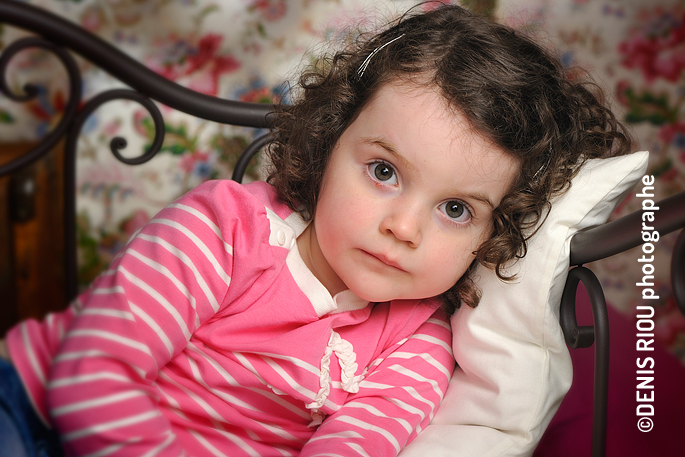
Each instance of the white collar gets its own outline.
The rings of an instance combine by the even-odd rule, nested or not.
[[[293,243],[286,260],[289,269],[295,281],[302,291],[310,300],[315,310],[317,316],[321,317],[327,314],[331,314],[351,311],[364,308],[368,306],[369,302],[360,298],[350,290],[345,290],[338,293],[333,297],[325,287],[315,276],[306,265],[300,254],[296,243]]]

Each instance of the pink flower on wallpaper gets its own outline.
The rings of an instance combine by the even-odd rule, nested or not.
[[[209,154],[205,152],[196,151],[189,154],[185,154],[182,158],[179,164],[180,168],[187,173],[189,173],[201,171],[204,165],[208,163],[209,159]]]
[[[108,137],[112,137],[116,135],[120,132],[122,124],[122,120],[119,118],[117,118],[111,121],[110,121],[102,126],[102,133]]]
[[[273,103],[277,103],[281,102],[280,97],[272,92],[269,88],[265,87],[253,89],[246,92],[241,95],[239,99],[241,101],[252,103],[264,103],[268,104]]]
[[[149,120],[150,114],[145,110],[139,109],[134,112],[133,123],[134,130],[143,137],[147,137],[150,133],[146,122],[152,122]]]
[[[254,103],[276,104],[283,103],[288,103],[288,93],[285,85],[279,85],[275,87],[271,87],[267,86],[263,79],[259,77],[251,77],[248,87],[241,87],[230,96],[230,98],[245,102]]]
[[[628,68],[637,68],[641,70],[647,81],[651,82],[658,78],[663,78],[672,82],[677,81],[685,67],[685,13],[671,13],[657,8],[651,14],[647,13],[639,29],[633,31],[630,37],[619,44],[619,51],[623,56],[622,64]]]
[[[93,6],[86,9],[84,13],[81,16],[81,24],[84,29],[97,33],[105,24],[105,16],[103,11],[101,7],[97,6]]]
[[[685,122],[679,121],[673,124],[668,124],[662,127],[659,132],[659,137],[665,144],[674,146],[677,149],[685,151]]]
[[[57,123],[60,117],[58,115],[64,112],[67,99],[64,93],[61,89],[54,89],[52,94],[46,85],[36,84],[35,86],[38,91],[37,96],[28,102],[26,107],[37,123],[36,128],[36,133],[38,137],[42,137],[48,133]]]
[[[421,6],[422,10],[427,12],[432,11],[439,8],[440,7],[442,3],[451,3],[448,1],[444,1],[446,2],[428,2],[421,4]]]
[[[630,88],[631,90],[631,85],[629,81],[624,80],[620,80],[616,85],[616,89],[614,95],[617,101],[621,104],[625,106],[629,106],[629,99],[626,93]]]
[[[224,56],[219,54],[223,36],[215,34],[206,34],[195,42],[188,38],[171,37],[158,47],[159,53],[145,60],[149,67],[163,76],[173,81],[184,80],[186,87],[210,95],[218,95],[218,80],[223,74],[232,72],[240,68],[240,62],[232,56]]]
[[[287,7],[286,0],[254,0],[250,8],[259,12],[265,20],[270,22],[278,20],[285,16],[287,12]]]
[[[55,114],[63,112],[65,105],[65,97],[62,91],[60,90],[55,91],[55,94],[51,97],[47,90],[44,86],[37,86],[38,90],[38,97],[32,100],[28,105],[28,109],[36,118],[46,122],[50,122]]]

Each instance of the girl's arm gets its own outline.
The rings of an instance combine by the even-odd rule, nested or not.
[[[302,450],[301,457],[321,455],[334,456],[395,456],[430,422],[445,393],[455,365],[451,347],[451,335],[450,326],[442,311],[438,311],[403,343],[385,352],[377,362],[373,364],[365,378],[360,384],[359,392],[350,396],[343,407],[325,420]]]
[[[176,456],[184,454],[167,418],[160,410],[155,381],[161,369],[173,358],[183,351],[195,330],[219,311],[223,304],[233,275],[233,247],[235,234],[243,231],[240,213],[247,206],[236,186],[214,182],[196,189],[162,211],[132,239],[112,264],[77,301],[75,315],[64,337],[47,379],[47,408],[52,421],[59,432],[68,455],[141,455]]]

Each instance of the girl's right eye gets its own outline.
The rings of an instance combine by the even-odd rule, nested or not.
[[[383,184],[390,185],[397,185],[397,176],[394,168],[390,165],[384,162],[375,162],[368,165],[368,170],[370,175],[374,180]]]

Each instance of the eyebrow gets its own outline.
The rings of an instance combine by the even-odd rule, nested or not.
[[[404,167],[414,170],[418,170],[418,168],[398,152],[393,145],[381,138],[373,137],[362,137],[362,141],[365,143],[378,146],[382,148],[398,159]],[[469,199],[475,200],[485,204],[494,210],[495,206],[491,200],[487,195],[480,193],[468,193],[464,195]],[[458,194],[460,192],[454,192]]]
[[[468,197],[474,200],[484,203],[494,210],[495,208],[494,204],[492,202],[489,198],[489,197],[483,194],[479,193],[474,193],[476,194],[466,194],[467,196]]]
[[[414,170],[418,170],[418,168],[398,152],[393,145],[381,138],[373,137],[362,137],[362,141],[365,143],[378,146],[385,150],[395,157],[396,157],[399,162],[401,162],[404,167]]]

